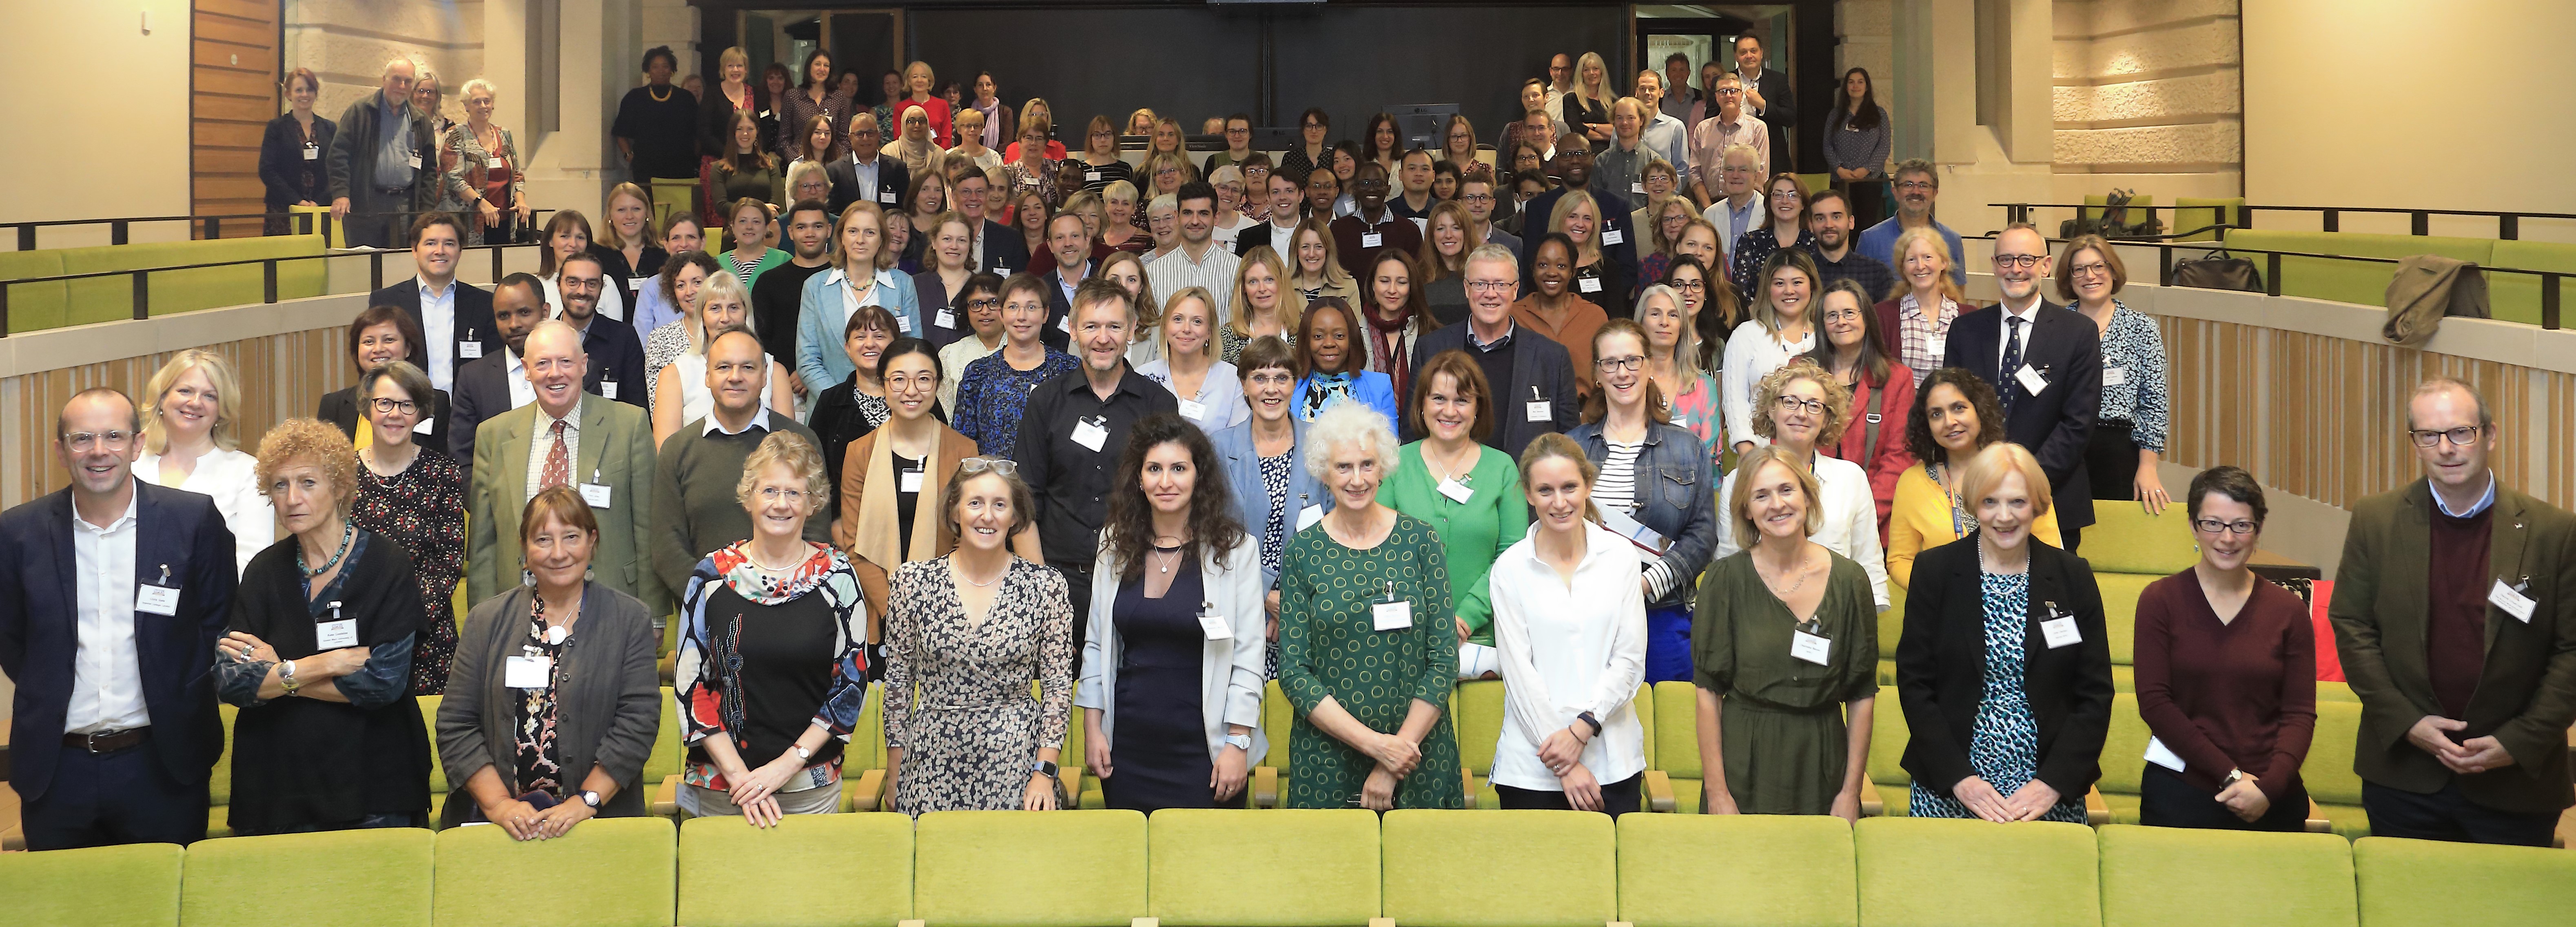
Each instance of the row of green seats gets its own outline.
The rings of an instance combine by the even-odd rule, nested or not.
[[[9,334],[132,318],[133,286],[129,277],[116,276],[36,283],[5,283],[36,278],[275,258],[318,256],[325,251],[319,234],[233,238],[0,252],[0,285],[8,288]],[[147,312],[154,316],[212,308],[261,303],[265,295],[263,266],[257,263],[150,274]],[[323,296],[327,274],[321,260],[295,260],[278,264],[278,296],[281,300]]]
[[[1735,925],[2199,927],[2212,922],[2308,927],[2452,923],[2470,903],[2481,921],[2561,924],[2576,908],[2576,854],[2537,848],[2135,827],[1877,818],[1850,825],[1831,817],[1630,815],[1616,821],[1591,813],[1320,810],[1275,812],[1174,809],[1147,816],[1131,811],[792,816],[775,829],[752,829],[738,818],[593,820],[554,840],[515,843],[495,827],[353,831],[0,855],[0,926],[78,924],[106,927],[271,927],[288,911],[297,922],[474,927],[722,927],[760,925],[1147,927],[1164,923],[1222,927],[1725,927]]]

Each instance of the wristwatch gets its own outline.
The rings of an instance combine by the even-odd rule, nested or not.
[[[814,752],[800,744],[796,744],[791,747],[801,762],[810,762]]]
[[[1059,770],[1057,763],[1041,760],[1037,760],[1033,766],[1033,772],[1051,779],[1058,779]]]
[[[2245,773],[2240,769],[2232,769],[2229,774],[2225,777],[2222,783],[2222,788],[2231,787],[2247,777]]]
[[[581,799],[589,808],[598,809],[603,801],[599,793],[592,790],[585,790],[579,793]]]
[[[1224,745],[1238,748],[1248,753],[1252,743],[1251,737],[1247,734],[1229,734],[1222,739]]]
[[[296,677],[295,661],[289,660],[281,664],[279,681],[286,696],[296,696],[301,684]]]

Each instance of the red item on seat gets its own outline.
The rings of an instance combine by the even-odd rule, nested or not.
[[[2334,587],[2334,582],[2320,579],[2311,582],[2311,597],[2312,621],[2319,646],[2315,648],[2316,677],[2320,681],[2346,682],[2340,663],[2339,644],[2327,615]]]

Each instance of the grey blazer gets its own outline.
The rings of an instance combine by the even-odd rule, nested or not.
[[[658,640],[645,607],[635,598],[596,582],[589,584],[558,674],[558,744],[567,797],[577,793],[593,765],[603,766],[620,785],[599,811],[601,817],[642,816],[646,809],[646,788],[639,780],[657,735],[661,710],[655,651]],[[441,828],[459,826],[476,806],[464,787],[473,774],[490,765],[502,773],[506,787],[515,787],[515,692],[504,685],[504,659],[519,654],[527,632],[534,589],[518,584],[474,607],[466,620],[436,724],[438,754],[451,786],[441,817]]]

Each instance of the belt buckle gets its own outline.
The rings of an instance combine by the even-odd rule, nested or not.
[[[100,748],[99,743],[104,739],[120,735],[124,731],[92,731],[83,735],[85,740],[84,746],[87,751],[94,755],[106,752]]]

